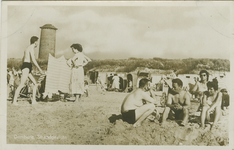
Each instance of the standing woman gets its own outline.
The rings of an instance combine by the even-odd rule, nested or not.
[[[84,66],[89,62],[92,60],[86,56],[82,53],[83,49],[81,45],[79,44],[72,44],[71,47],[72,51],[75,53],[74,57],[71,58],[72,68],[71,78],[70,89],[70,93],[75,95],[75,101],[78,101],[80,96],[84,93],[84,71],[83,66]]]
[[[21,89],[23,88],[25,83],[28,78],[34,83],[33,93],[32,104],[36,104],[36,90],[38,85],[37,85],[36,81],[32,75],[31,73],[32,69],[32,62],[37,67],[42,74],[45,74],[39,66],[35,58],[34,53],[35,48],[38,46],[38,37],[34,36],[32,38],[31,36],[30,43],[31,45],[27,47],[27,48],[24,52],[23,61],[22,59],[23,63],[21,69],[22,70],[22,74],[20,83],[16,90],[12,104],[17,105],[18,105],[17,100],[18,97]]]

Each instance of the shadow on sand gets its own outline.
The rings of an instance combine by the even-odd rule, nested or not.
[[[120,120],[121,119],[122,121],[122,115],[121,114],[117,115],[115,114],[111,114],[113,115],[108,118],[110,122],[111,123],[115,123],[117,121],[115,120]]]

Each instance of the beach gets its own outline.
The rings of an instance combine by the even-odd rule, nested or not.
[[[175,120],[168,120],[164,126],[161,126],[159,120],[145,120],[140,127],[134,128],[132,125],[122,121],[120,110],[121,104],[124,98],[129,93],[113,92],[107,92],[103,95],[97,90],[95,85],[90,85],[89,97],[82,97],[82,102],[64,102],[59,100],[55,101],[49,101],[45,102],[41,101],[34,105],[29,104],[28,99],[20,99],[17,106],[11,105],[11,101],[7,100],[7,144],[43,144],[82,145],[163,145],[179,145],[214,146],[229,146],[229,127],[228,114],[222,117],[218,124],[218,128],[211,131],[209,125],[204,129],[200,129],[198,124],[199,116],[190,115],[190,123],[184,127],[178,125]],[[189,110],[191,115],[195,113],[199,105],[197,102],[192,102],[192,106]],[[162,113],[163,108],[157,107],[159,113]]]

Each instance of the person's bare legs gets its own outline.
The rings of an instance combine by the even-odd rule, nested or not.
[[[207,116],[207,111],[209,107],[205,106],[202,107],[201,118],[201,127],[204,128],[205,126],[205,119],[209,120],[209,116]],[[207,119],[207,117],[208,117],[208,118]]]
[[[181,125],[185,126],[184,125],[188,122],[189,113],[188,109],[183,109],[183,119],[181,123]]]
[[[14,97],[12,103],[14,105],[18,105],[17,100],[17,99],[22,88],[23,88],[26,81],[29,75],[29,68],[25,68],[22,70],[22,74],[21,81],[15,92]]]
[[[38,85],[37,84],[33,86],[33,94],[31,102],[31,104],[37,104],[36,98],[36,94]]]
[[[216,125],[220,118],[222,113],[221,109],[222,108],[217,106],[215,109],[215,113],[213,125],[212,125],[211,129],[216,126]]]
[[[81,97],[80,99],[81,95],[82,94],[75,94],[75,102],[81,101]]]
[[[29,79],[33,82],[34,86],[33,87],[33,94],[31,102],[31,104],[37,104],[36,98],[36,94],[38,85],[36,82],[36,81],[30,72],[29,77]]]
[[[168,117],[170,111],[170,107],[166,107],[163,112],[162,119],[162,123],[161,121],[162,126],[163,124],[166,120]]]
[[[133,126],[135,127],[140,126],[143,121],[151,114],[152,114],[155,108],[154,104],[150,103],[151,104],[146,104],[140,107],[135,110],[136,120],[136,121]]]

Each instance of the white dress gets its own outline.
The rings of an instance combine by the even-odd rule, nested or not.
[[[115,76],[114,75],[113,80],[112,88],[116,88],[119,89],[119,76]]]
[[[84,75],[83,62],[86,61],[85,56],[84,54],[80,52],[81,53],[76,53],[74,57],[71,59],[72,63],[72,71],[71,75],[70,92],[72,94],[83,94],[85,90],[84,87]]]

